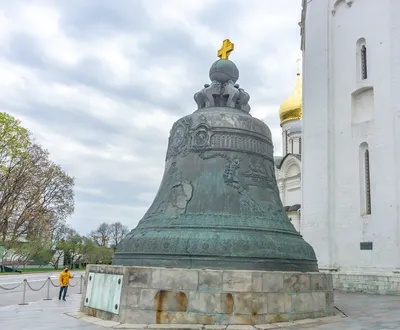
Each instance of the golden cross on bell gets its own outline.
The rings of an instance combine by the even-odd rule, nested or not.
[[[221,49],[218,50],[217,55],[219,57],[222,59],[228,59],[230,54],[234,49],[234,45],[229,39],[225,39],[222,44],[222,45]]]

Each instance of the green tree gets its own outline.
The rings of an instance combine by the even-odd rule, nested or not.
[[[20,121],[11,116],[4,112],[0,112],[0,169],[3,173],[7,174],[13,167],[20,160],[28,157],[26,150],[31,141],[30,136],[30,132],[26,129],[22,127]]]
[[[52,162],[49,158],[49,153],[34,141],[29,131],[22,127],[19,121],[7,114],[0,112],[0,135],[2,139],[0,145],[0,244],[4,245],[6,241],[8,248],[18,249],[18,242],[22,238],[32,241],[49,238],[55,227],[74,212],[74,179],[67,174],[60,166]]]
[[[104,246],[99,246],[91,240],[89,238],[86,242],[86,246],[85,250],[84,261],[85,264],[111,264],[112,258],[114,253],[114,249]]]

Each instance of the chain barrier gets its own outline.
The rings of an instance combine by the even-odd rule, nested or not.
[[[69,286],[71,287],[75,287],[80,283],[81,279],[82,278],[80,278],[75,285],[70,284]]]
[[[18,305],[27,305],[26,298],[26,294],[27,288],[35,292],[38,292],[42,290],[46,285],[47,283],[47,291],[46,298],[43,300],[52,300],[50,297],[50,285],[51,285],[56,288],[60,287],[60,285],[58,284],[54,284],[54,283],[50,277],[48,277],[40,288],[36,289],[32,287],[29,283],[27,279],[24,279],[22,282],[15,286],[10,288],[9,287],[5,287],[0,285],[0,290],[10,291],[14,290],[18,288],[22,285],[23,285],[23,293],[22,302]],[[80,285],[78,294],[82,294],[84,278],[83,274],[82,276],[81,274],[77,282],[73,285],[74,284],[69,284],[70,287],[76,287],[79,283]]]
[[[8,288],[4,287],[0,285],[0,289],[7,291],[11,291],[14,290],[19,287],[23,284],[23,280],[22,282],[15,286],[16,287]]]
[[[28,287],[29,287],[29,289],[35,292],[37,292],[41,290],[46,284],[48,280],[48,278],[39,289],[35,289],[30,285],[28,281],[26,282]]]
[[[61,285],[57,284],[54,284],[54,283],[50,278],[50,281],[53,287],[58,287]]]

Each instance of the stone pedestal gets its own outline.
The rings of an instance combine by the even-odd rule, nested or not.
[[[84,289],[82,297],[81,311],[91,316],[122,323],[139,324],[202,324],[211,325],[242,324],[251,325],[289,321],[334,315],[332,278],[330,274],[285,272],[188,269],[89,265],[86,272]]]

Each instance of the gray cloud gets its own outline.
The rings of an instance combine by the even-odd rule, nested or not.
[[[131,33],[142,29],[146,24],[148,18],[141,1],[119,0],[117,5],[114,1],[104,0],[88,0],[82,1],[78,0],[74,0],[61,4],[61,23],[65,32],[69,35],[76,38],[103,38],[118,33]]]
[[[239,84],[251,94],[252,113],[266,122],[273,132],[276,152],[281,153],[278,111],[279,105],[290,92],[295,82],[295,60],[299,54],[299,32],[296,19],[301,14],[299,0],[287,0],[284,5],[262,0],[237,1],[233,0],[203,1],[169,0],[167,6],[165,1],[95,0],[61,2],[52,0],[0,2],[5,13],[5,21],[0,21],[0,68],[1,82],[0,109],[20,118],[25,126],[31,129],[37,140],[50,151],[51,157],[76,178],[76,212],[69,222],[81,232],[85,234],[102,221],[121,221],[133,228],[152,202],[162,177],[169,131],[174,121],[196,109],[192,95],[209,81],[208,72],[223,38],[229,37],[237,45],[232,57],[240,69]]]

